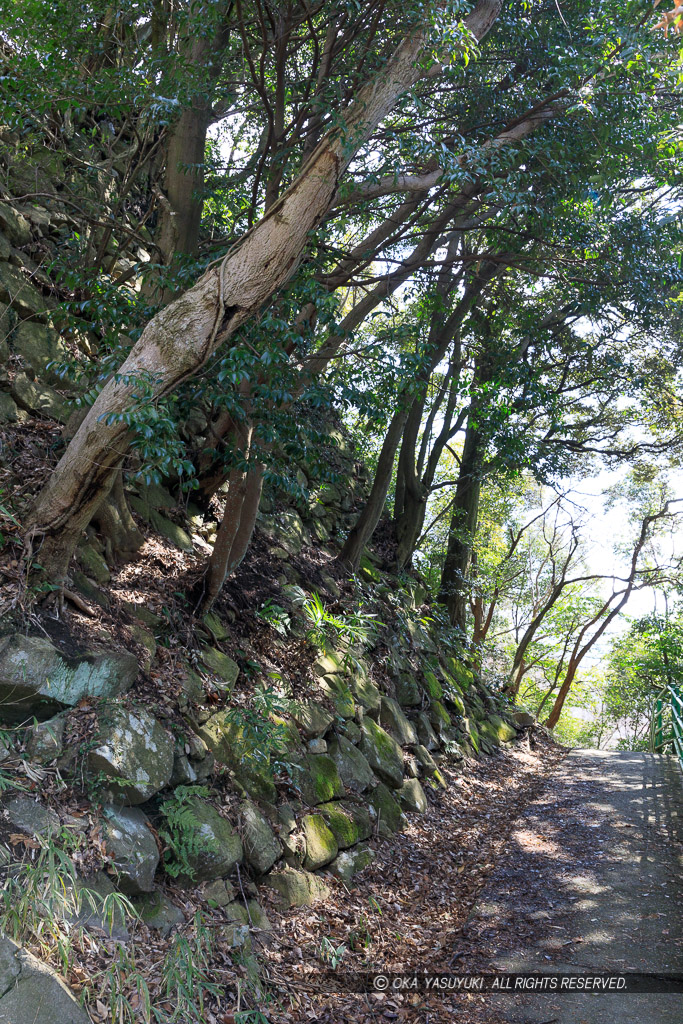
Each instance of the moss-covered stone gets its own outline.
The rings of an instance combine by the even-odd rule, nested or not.
[[[355,674],[350,681],[350,688],[357,702],[367,711],[371,712],[379,709],[381,702],[381,695],[377,686],[364,674]]]
[[[279,897],[278,903],[283,910],[290,907],[307,906],[329,898],[330,890],[321,878],[309,872],[287,867],[283,871],[272,872],[264,878],[262,884],[275,890]]]
[[[331,802],[320,806],[319,810],[333,835],[340,850],[346,849],[356,844],[361,838],[360,829],[352,816],[340,802]]]
[[[364,844],[351,849],[341,852],[329,867],[330,872],[348,885],[355,876],[373,861],[375,856],[374,851]]]
[[[381,581],[381,574],[377,567],[372,563],[367,555],[363,555],[360,561],[359,572],[359,576],[366,581],[377,584]]]
[[[343,785],[348,789],[355,792],[362,792],[375,784],[375,776],[367,759],[361,751],[354,746],[352,742],[344,736],[338,736],[331,740],[328,746],[329,755],[334,761]]]
[[[196,822],[195,837],[197,841],[192,849],[185,849],[184,854],[192,873],[187,879],[181,877],[182,882],[200,882],[228,876],[243,858],[243,848],[241,840],[228,821],[219,814],[216,808],[197,796],[188,802],[189,811]]]
[[[174,740],[165,728],[144,708],[130,709],[116,707],[105,711],[101,714],[96,743],[88,753],[87,762],[89,773],[94,776],[106,776],[106,790],[114,801],[129,805],[142,804],[170,782],[174,760]]]
[[[153,528],[163,537],[180,550],[191,554],[194,550],[192,539],[186,531],[176,523],[164,516],[155,509],[151,509],[149,515],[150,522]]]
[[[416,707],[420,705],[422,700],[422,696],[417,682],[413,675],[402,671],[395,681],[395,687],[397,702],[403,707]]]
[[[429,721],[438,734],[443,734],[451,725],[451,718],[442,702],[438,700],[433,700],[429,712]]]
[[[151,929],[159,931],[162,937],[167,936],[173,928],[185,923],[185,916],[180,908],[175,905],[171,900],[160,892],[156,891],[137,898],[132,901],[143,922]]]
[[[245,861],[259,874],[265,874],[278,859],[282,851],[281,845],[275,835],[267,819],[252,801],[244,801],[240,808]]]
[[[302,801],[309,806],[313,806],[340,798],[343,794],[343,786],[334,760],[326,754],[306,754],[290,762],[290,773],[294,787],[299,791]]]
[[[337,856],[338,846],[334,835],[323,816],[319,814],[310,814],[303,817],[301,824],[302,830],[304,834],[306,843],[306,852],[303,867],[308,870],[315,870],[327,864]]]
[[[352,693],[347,681],[343,676],[335,675],[325,675],[320,680],[320,690],[334,703],[336,714],[341,718],[345,719],[354,717],[356,707]]]
[[[202,621],[217,642],[221,642],[228,639],[230,635],[227,629],[214,613],[210,612],[204,616]]]
[[[449,688],[447,695],[444,696],[444,704],[448,706],[453,713],[459,716],[464,716],[466,713],[466,707],[461,696],[457,690]]]
[[[417,717],[416,722],[416,726],[419,742],[429,750],[436,750],[440,746],[439,741],[429,719],[429,717],[425,712],[421,712]]]
[[[403,781],[403,757],[401,748],[397,741],[380,726],[367,717],[362,723],[360,748],[374,772],[383,780],[394,788],[399,788]]]
[[[461,723],[467,740],[477,753],[479,749],[479,731],[474,721],[468,717],[463,717]]]
[[[467,668],[455,658],[450,657],[446,659],[446,669],[449,674],[457,683],[461,690],[466,691],[474,681],[474,676],[471,670]]]
[[[391,792],[383,783],[379,783],[377,787],[369,794],[368,803],[371,820],[379,835],[385,838],[390,836],[400,829],[403,823],[403,817],[400,805]]]
[[[233,768],[233,779],[237,789],[243,794],[249,796],[257,801],[274,802],[277,798],[277,791],[272,776],[271,768],[266,762],[262,763],[249,759]]]
[[[424,683],[424,687],[430,698],[440,700],[443,696],[443,689],[441,684],[434,673],[431,671],[426,671],[423,673]]]
[[[68,349],[57,332],[43,325],[29,321],[25,321],[16,328],[12,338],[12,346],[34,373],[53,383],[58,383],[59,379],[54,367],[48,370],[48,364],[62,362],[69,357]]]
[[[0,712],[3,718],[9,717],[16,706],[17,715],[23,719],[36,713],[43,717],[65,705],[74,706],[84,697],[104,699],[113,697],[127,691],[135,680],[139,669],[137,659],[126,651],[93,650],[71,657],[62,654],[45,638],[14,635],[0,639]]]
[[[232,690],[236,682],[239,675],[239,667],[233,660],[222,652],[212,647],[204,647],[201,652],[201,659],[207,669],[226,683],[226,689]]]
[[[198,734],[219,762],[230,765],[237,765],[252,754],[251,747],[245,736],[243,728],[234,719],[230,711],[225,710],[216,713],[197,729]]]
[[[484,719],[478,723],[478,729],[481,737],[484,737],[496,746],[504,742],[511,742],[517,735],[516,730],[497,715],[491,715],[488,719]]]
[[[318,658],[313,664],[312,669],[314,674],[321,677],[326,675],[345,674],[345,668],[343,654],[333,651],[327,651],[324,655]]]
[[[409,745],[417,742],[417,734],[413,723],[408,720],[397,701],[392,698],[382,696],[379,719],[383,728],[393,735],[400,745]]]
[[[428,808],[428,804],[426,796],[420,783],[417,779],[413,778],[405,781],[398,794],[401,807],[409,811],[420,813],[424,813]]]
[[[318,704],[309,700],[303,701],[289,701],[288,712],[307,738],[313,738],[321,736],[329,729],[334,720],[332,715]]]

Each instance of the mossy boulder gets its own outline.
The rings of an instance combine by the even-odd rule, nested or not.
[[[343,794],[343,786],[334,760],[326,754],[305,754],[290,762],[290,774],[294,787],[299,793],[302,801],[309,806],[313,806],[340,798]]]
[[[68,350],[57,332],[43,325],[30,321],[23,321],[17,328],[12,337],[12,346],[16,352],[32,370],[34,374],[53,383],[58,382],[59,378],[53,366],[48,370],[48,364],[63,362],[69,355]]]
[[[395,687],[397,702],[403,707],[416,707],[420,705],[422,701],[422,696],[416,679],[408,673],[402,672],[395,681]]]
[[[461,725],[466,739],[477,753],[479,749],[479,729],[471,717],[463,717],[461,721]]]
[[[313,664],[312,669],[315,675],[322,677],[328,675],[345,674],[346,670],[343,653],[328,650],[325,654],[318,658]]]
[[[429,750],[437,750],[440,744],[432,726],[429,717],[424,711],[418,714],[416,721],[416,729],[420,743]]]
[[[403,781],[403,757],[402,750],[398,742],[379,725],[370,719],[364,718],[361,728],[360,749],[374,772],[389,785],[395,788],[399,788]]]
[[[100,716],[96,745],[89,752],[87,758],[88,772],[94,776],[105,776],[102,785],[106,793],[110,794],[112,801],[130,805],[143,803],[169,783],[173,769],[175,744],[171,734],[144,708],[131,709],[115,707],[105,710]]]
[[[158,890],[132,900],[133,904],[141,919],[149,928],[160,932],[162,938],[166,936],[176,927],[185,923],[185,916],[180,908],[173,903],[169,898]]]
[[[451,718],[442,702],[438,700],[434,700],[431,704],[429,714],[429,720],[434,729],[439,735],[443,735],[446,730],[451,727]]]
[[[117,887],[129,896],[153,891],[154,886],[154,876],[160,858],[156,841],[146,816],[139,808],[129,807],[120,808],[110,807],[105,809],[101,829],[105,851],[114,870]]]
[[[8,263],[0,262],[0,301],[6,303],[15,310],[22,319],[36,316],[40,318],[46,313],[50,304],[30,281],[28,275],[23,274],[19,268]]]
[[[400,805],[392,793],[382,782],[368,795],[368,805],[371,821],[381,837],[389,837],[401,828],[404,820]]]
[[[89,1024],[91,1017],[80,1005],[73,994],[55,972],[44,962],[5,936],[0,936],[0,1020],[10,1024]]]
[[[264,761],[258,761],[252,758],[247,758],[240,764],[232,768],[233,780],[235,785],[239,792],[257,801],[273,803],[277,798],[277,793],[270,765]]]
[[[337,716],[346,719],[351,718],[355,715],[356,705],[348,682],[343,676],[335,675],[325,675],[320,680],[320,689],[334,704]]]
[[[423,672],[424,683],[424,687],[429,697],[433,699],[440,700],[443,696],[443,689],[441,684],[432,670]]]
[[[308,814],[302,819],[301,826],[305,837],[306,847],[306,852],[303,865],[306,870],[315,870],[327,864],[337,856],[338,846],[334,835],[323,816],[319,814]]]
[[[330,889],[321,878],[309,872],[287,867],[280,871],[272,872],[265,877],[262,884],[276,891],[279,897],[278,902],[281,908],[286,909],[290,907],[308,906],[330,898]]]
[[[330,727],[334,720],[333,716],[318,704],[308,701],[289,701],[288,712],[300,728],[307,739],[322,736]]]
[[[417,735],[414,724],[409,721],[396,700],[388,697],[382,697],[379,717],[379,721],[383,728],[389,732],[402,746],[413,744],[417,742]]]
[[[0,718],[9,721],[35,716],[44,719],[65,706],[74,706],[85,697],[110,698],[125,692],[131,687],[139,671],[137,659],[127,652],[101,651],[87,651],[75,656],[62,655],[46,638],[11,635],[0,639]]]
[[[497,745],[506,742],[510,742],[516,738],[517,734],[516,730],[499,716],[494,714],[485,719],[479,723],[479,730],[481,734],[485,736],[492,742]]]
[[[371,712],[378,710],[381,703],[381,695],[377,686],[363,673],[357,673],[351,677],[349,684],[352,692],[356,700],[366,711]]]
[[[474,681],[474,673],[455,658],[450,657],[446,659],[445,665],[448,673],[455,681],[461,690],[466,691],[471,686]]]
[[[366,581],[377,584],[381,581],[381,574],[379,570],[372,562],[368,556],[364,554],[361,558],[359,569],[359,576]]]
[[[185,849],[184,855],[190,870],[187,877],[180,875],[181,883],[189,882],[193,883],[227,877],[243,859],[243,846],[242,841],[229,822],[219,814],[218,810],[207,801],[198,796],[187,801],[188,819],[192,818],[192,845]],[[161,810],[164,814],[164,805]]]
[[[245,861],[259,874],[265,874],[273,865],[281,855],[282,847],[266,817],[252,801],[246,801],[241,804],[240,810]]]
[[[398,792],[399,800],[402,808],[413,812],[424,813],[428,808],[428,804],[426,796],[420,783],[416,778],[406,780],[401,788]]]
[[[362,836],[360,824],[351,813],[349,809],[340,802],[331,802],[319,806],[319,811],[323,816],[340,850],[346,849],[356,844],[363,838],[368,838],[369,832]],[[370,825],[368,816],[368,826]]]
[[[344,736],[337,736],[328,743],[328,751],[336,766],[343,785],[348,789],[354,792],[362,792],[374,785],[376,781],[373,771],[365,755],[348,739]]]
[[[231,691],[233,689],[239,675],[239,666],[229,657],[217,649],[212,647],[204,647],[201,652],[201,658],[203,663],[210,672],[217,676],[226,684],[225,688]]]
[[[374,851],[366,845],[362,844],[354,848],[341,852],[329,866],[329,871],[348,885],[355,876],[372,862],[375,856]]]
[[[36,723],[29,731],[26,742],[26,752],[32,761],[46,764],[62,755],[64,747],[64,734],[66,723],[66,713],[62,713],[42,723]]]

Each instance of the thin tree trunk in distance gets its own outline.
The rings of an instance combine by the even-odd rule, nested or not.
[[[350,568],[353,572],[357,571],[366,545],[375,530],[383,511],[391,481],[395,456],[409,412],[408,408],[399,408],[393,416],[383,442],[373,483],[368,499],[355,525],[349,534],[338,557],[339,561]]]

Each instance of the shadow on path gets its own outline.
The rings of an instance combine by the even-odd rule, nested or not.
[[[683,788],[681,774],[673,761],[661,756],[633,752],[575,751],[564,761],[542,794],[530,803],[513,828],[506,851],[485,886],[462,934],[461,970],[554,971],[622,971],[683,973]],[[505,1021],[528,1024],[543,1022],[564,1024],[679,1024],[683,1019],[683,995],[576,993],[492,995],[490,1005]]]

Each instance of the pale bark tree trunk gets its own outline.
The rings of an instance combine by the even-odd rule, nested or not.
[[[420,26],[402,43],[378,77],[361,89],[346,118],[346,131],[332,130],[311,155],[295,181],[255,227],[193,287],[159,312],[149,323],[117,374],[105,385],[38,499],[29,523],[28,540],[46,572],[55,581],[63,580],[76,542],[98,506],[111,488],[115,473],[127,451],[132,436],[123,416],[130,409],[142,380],[146,384],[150,401],[162,396],[192,376],[203,365],[220,344],[233,335],[292,274],[307,243],[309,232],[318,225],[332,204],[340,178],[355,154],[401,97],[424,73],[417,63],[430,30]],[[501,0],[481,0],[465,21],[475,38],[481,39],[495,22]]]

